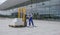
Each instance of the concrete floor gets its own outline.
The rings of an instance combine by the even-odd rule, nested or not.
[[[51,21],[39,20],[34,20],[34,25],[37,27],[30,27],[18,28],[13,28],[8,26],[11,22],[12,24],[12,20],[14,19],[6,18],[0,18],[0,35],[60,35],[60,22],[55,21]],[[27,22],[28,22],[28,21],[27,20]]]

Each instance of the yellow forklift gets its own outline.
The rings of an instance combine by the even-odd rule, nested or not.
[[[11,22],[13,23],[9,25],[9,27],[26,27],[27,26],[26,17],[26,8],[24,7],[25,8],[20,8],[19,6],[18,11],[18,18],[16,18]],[[15,22],[13,22],[13,21],[14,21]]]

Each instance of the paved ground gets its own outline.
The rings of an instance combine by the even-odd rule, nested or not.
[[[8,26],[11,22],[12,24],[12,20],[14,19],[4,18],[0,18],[0,35],[60,35],[60,22],[54,21],[48,21],[38,20],[34,20],[34,22],[36,27],[31,27],[19,28],[12,28]]]

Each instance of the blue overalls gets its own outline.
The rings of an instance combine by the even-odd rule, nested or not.
[[[29,19],[29,26],[31,26],[31,22],[34,27],[33,19],[31,16]]]

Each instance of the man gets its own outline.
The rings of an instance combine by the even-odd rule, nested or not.
[[[34,25],[32,15],[31,13],[29,16],[29,26],[31,26],[31,23],[33,27]]]

